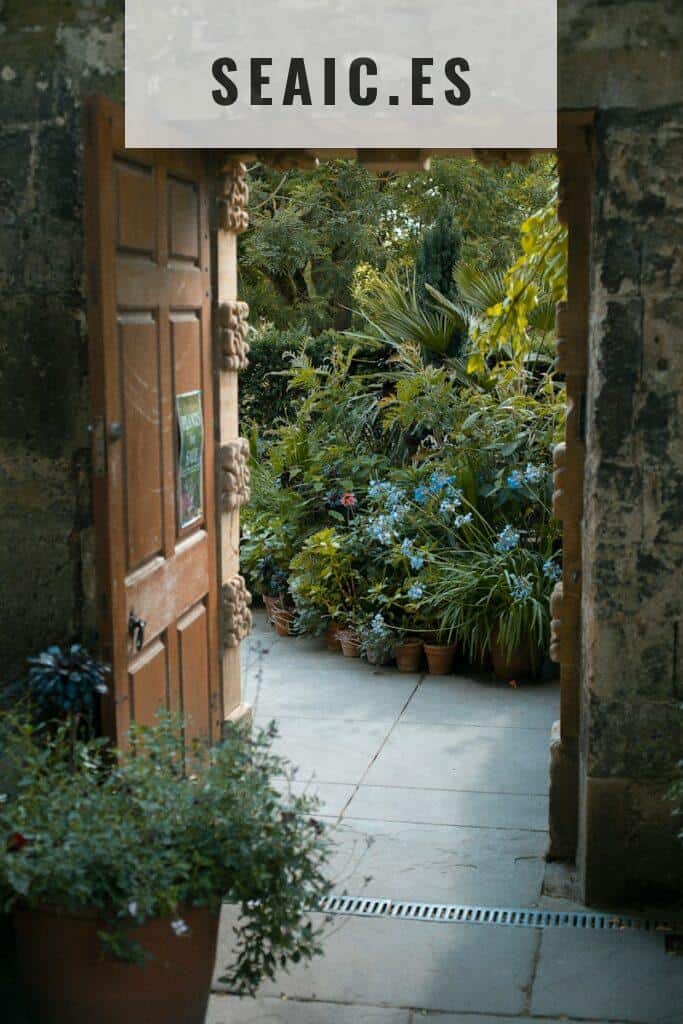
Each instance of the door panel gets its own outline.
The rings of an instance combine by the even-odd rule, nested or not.
[[[197,687],[196,681],[208,679],[208,626],[206,609],[203,602],[189,612],[178,623],[180,675],[180,702],[186,725],[186,734],[189,741],[197,737],[206,737],[204,706],[210,695]]]
[[[144,313],[119,313],[119,349],[121,357],[122,394],[122,439],[125,482],[123,497],[127,515],[127,567],[131,571],[162,551],[163,537],[161,397],[159,331],[154,312]]]
[[[168,654],[166,645],[159,638],[149,645],[138,657],[131,660],[128,673],[131,716],[140,724],[151,724],[160,708],[168,708]]]
[[[104,710],[106,730],[121,744],[131,720],[151,724],[159,707],[184,709],[192,719],[187,735],[218,736],[222,721],[218,638],[217,553],[215,529],[213,392],[207,162],[204,153],[124,151],[122,109],[97,97],[86,107],[86,220],[89,297],[90,372],[93,406],[94,484],[100,624],[103,653],[112,664],[113,693]],[[181,425],[192,422],[183,403],[189,403],[200,433],[185,430],[185,450],[192,439],[194,461],[181,460]],[[182,528],[180,470],[183,465],[183,508],[195,510],[190,524]],[[145,622],[144,631],[128,635],[131,615]]]

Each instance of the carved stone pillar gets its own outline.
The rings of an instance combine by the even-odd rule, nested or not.
[[[221,596],[222,610],[222,633],[223,645],[225,649],[231,649],[238,648],[240,643],[249,635],[252,625],[252,618],[250,607],[252,599],[242,575],[236,575],[223,584]]]
[[[227,720],[235,721],[249,716],[250,710],[242,701],[239,646],[251,629],[250,597],[243,578],[239,574],[239,510],[249,499],[249,443],[239,435],[238,394],[238,375],[248,364],[248,305],[237,300],[237,237],[247,229],[249,221],[247,209],[249,192],[244,164],[236,160],[227,162],[221,169],[216,200],[216,275],[215,288],[216,304],[214,314],[218,409],[217,490],[220,512],[221,612],[223,695],[224,713]]]
[[[250,501],[250,476],[249,463],[250,451],[248,441],[244,438],[239,438],[222,446],[218,451],[220,482],[219,494],[222,511],[230,514]]]

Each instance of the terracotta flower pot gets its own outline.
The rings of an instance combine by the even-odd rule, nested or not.
[[[339,632],[339,638],[342,652],[345,657],[356,658],[360,658],[360,639],[357,634],[349,630]]]
[[[394,653],[398,670],[407,673],[415,673],[420,671],[422,658],[423,643],[421,639],[410,639],[401,644],[397,644],[394,649]]]
[[[424,643],[424,650],[426,655],[429,672],[436,675],[447,675],[452,671],[454,663],[457,644],[444,645]]]
[[[532,675],[536,666],[537,658],[531,642],[527,640],[521,644],[514,650],[508,653],[500,643],[496,636],[491,641],[490,650],[494,673],[499,679],[506,680],[522,678]]]
[[[169,918],[152,920],[129,931],[130,938],[137,940],[150,955],[143,965],[128,964],[103,954],[98,932],[111,926],[97,914],[77,916],[46,908],[39,910],[15,909],[14,914],[17,953],[20,973],[35,1019],[43,1024],[167,1024],[204,1024],[216,951],[219,916],[204,908],[184,908],[178,913],[190,931],[181,937],[175,935]]]
[[[341,642],[339,636],[342,628],[336,623],[332,622],[328,627],[325,636],[326,647],[330,651],[337,652],[341,651]]]
[[[384,647],[380,646],[376,646],[369,645],[365,651],[365,656],[369,664],[375,666],[380,666],[387,665],[391,659],[390,656]]]
[[[293,630],[292,629],[294,621],[294,614],[291,610],[287,609],[280,604],[276,604],[273,611],[273,620],[277,634],[282,637],[290,636]]]

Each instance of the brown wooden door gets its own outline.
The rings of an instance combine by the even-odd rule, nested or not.
[[[86,104],[86,220],[94,486],[97,551],[99,618],[103,654],[112,664],[113,694],[105,709],[105,730],[122,743],[130,722],[152,723],[160,706],[183,712],[189,735],[218,736],[222,718],[219,678],[216,539],[215,530],[209,211],[209,189],[205,154],[181,151],[125,151],[122,108],[98,97]],[[144,632],[128,629],[134,617],[145,621]]]

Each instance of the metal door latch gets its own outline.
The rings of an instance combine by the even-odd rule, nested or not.
[[[145,629],[147,624],[146,620],[138,617],[132,610],[129,615],[128,626],[128,633],[130,638],[134,640],[135,650],[140,651],[144,644],[144,639]]]

